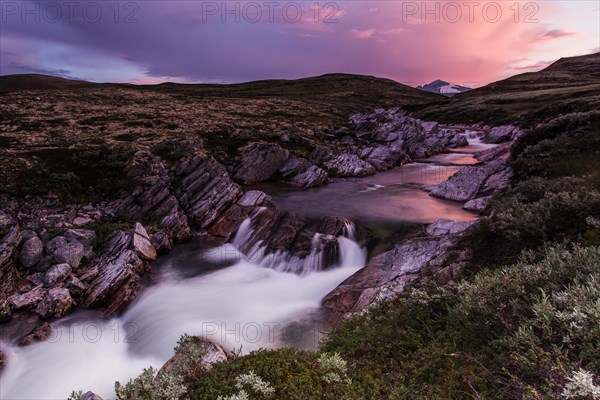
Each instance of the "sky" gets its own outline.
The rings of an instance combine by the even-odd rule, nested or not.
[[[600,51],[600,0],[536,1],[360,1],[354,0],[332,1],[153,1],[68,0],[62,1],[16,1],[0,0],[0,74],[39,73],[98,82],[158,83],[163,81],[229,83],[278,78],[298,78],[336,72],[371,75],[388,78],[414,86],[440,79],[467,86],[476,87],[523,72],[539,70],[561,57],[589,54]]]

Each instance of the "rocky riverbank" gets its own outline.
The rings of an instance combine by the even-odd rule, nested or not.
[[[236,156],[224,164],[219,163],[199,141],[181,142],[183,156],[177,159],[166,159],[142,147],[128,160],[128,177],[134,184],[134,189],[122,193],[118,200],[96,204],[63,204],[56,198],[4,198],[0,221],[0,270],[1,316],[3,321],[35,314],[43,321],[58,318],[78,308],[100,308],[106,316],[122,311],[142,290],[142,277],[158,254],[169,252],[175,243],[197,236],[209,235],[221,241],[229,241],[247,220],[253,226],[246,237],[239,238],[239,249],[249,256],[258,253],[273,256],[271,264],[285,264],[288,271],[301,272],[305,269],[326,268],[336,262],[339,253],[336,238],[345,233],[346,221],[340,218],[306,219],[292,212],[277,209],[267,194],[255,190],[245,191],[243,186],[267,180],[276,180],[304,187],[314,187],[340,177],[358,177],[394,167],[413,159],[426,157],[466,144],[465,132],[472,128],[465,126],[443,126],[410,118],[397,108],[353,116],[348,127],[330,130],[325,141],[306,158],[284,149],[279,144],[256,142],[241,148]],[[506,169],[494,165],[507,153],[496,149],[479,157],[483,164],[471,167],[484,172],[466,173],[468,179],[452,178],[446,186],[431,189],[432,194],[449,198],[468,189],[468,200],[482,202],[508,181]],[[433,257],[446,252],[452,241],[445,235],[435,235],[414,249],[415,254],[422,250]],[[482,132],[493,140],[504,140],[507,134],[492,134],[490,129],[482,128]],[[357,239],[366,243],[370,234],[359,229]],[[315,266],[314,253],[323,255]],[[478,189],[469,188],[474,181]]]

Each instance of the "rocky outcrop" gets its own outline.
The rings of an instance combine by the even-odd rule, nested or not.
[[[41,285],[21,294],[15,294],[11,295],[8,299],[8,303],[11,305],[12,309],[17,310],[34,307],[41,301],[45,293],[45,291]]]
[[[235,181],[245,185],[250,185],[267,180],[276,173],[287,160],[289,156],[289,151],[274,143],[251,143],[241,149],[239,157],[234,167],[232,176]]]
[[[258,208],[271,204],[271,197],[260,191],[248,191],[234,204],[222,214],[212,227],[210,228],[209,233],[215,236],[222,238],[226,241],[230,239],[232,235],[236,232],[245,219],[248,218],[249,214]]]
[[[145,269],[145,265],[132,248],[132,232],[117,231],[109,241],[105,247],[96,265],[87,278],[91,280],[83,304],[87,307],[104,307],[106,314],[111,314],[119,311],[133,300],[141,289],[140,276]]]
[[[43,324],[35,328],[29,333],[21,338],[19,341],[19,346],[26,346],[38,341],[45,341],[49,337],[52,332],[52,328],[49,322],[44,322]]]
[[[449,259],[454,258],[464,262],[467,257],[458,250],[453,250],[464,233],[472,226],[475,222],[460,222],[445,220],[440,220],[427,227],[428,236],[409,240],[403,243],[397,244],[395,248],[371,259],[366,266],[344,281],[324,298],[322,304],[330,313],[333,321],[364,311],[371,305],[379,301],[394,297],[408,286],[422,279],[425,274],[435,273],[449,267],[456,271],[460,269],[460,265],[451,265]]]

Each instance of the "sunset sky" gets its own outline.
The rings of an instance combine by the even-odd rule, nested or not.
[[[0,74],[41,73],[100,82],[106,81],[144,83],[167,81],[194,82],[237,82],[274,78],[296,78],[335,72],[366,74],[389,78],[415,86],[438,78],[469,86],[479,86],[518,73],[540,69],[558,58],[600,52],[600,8],[598,0],[518,2],[510,1],[420,2],[382,1],[210,2],[195,1],[71,2],[34,2],[1,0],[0,19]]]

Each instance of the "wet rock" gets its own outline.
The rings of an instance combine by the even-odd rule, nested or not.
[[[68,289],[64,288],[54,288],[46,292],[44,296],[37,306],[36,311],[43,319],[58,318],[69,312],[74,303],[73,299],[71,297]]]
[[[15,294],[9,297],[8,301],[12,308],[16,310],[32,307],[39,303],[42,299],[46,291],[40,286],[39,286],[25,293],[21,294]]]
[[[49,255],[53,255],[53,254],[57,249],[65,246],[68,242],[67,238],[63,236],[57,236],[47,242],[46,245],[46,254]]]
[[[97,272],[87,292],[83,305],[87,307],[105,307],[107,314],[111,314],[120,310],[136,297],[141,288],[140,275],[144,269],[144,263],[130,247],[132,241],[131,232],[118,231],[114,234],[106,245],[97,263]]]
[[[66,263],[62,263],[64,264],[59,264],[55,265],[48,270],[45,274],[43,278],[43,282],[46,287],[51,287],[66,280],[70,274],[72,270],[70,265]]]
[[[76,241],[71,241],[62,246],[58,248],[53,252],[53,256],[56,262],[60,264],[65,263],[69,264],[73,269],[77,269],[82,261],[84,254],[84,246],[80,242]]]
[[[283,180],[294,185],[308,188],[320,186],[328,181],[327,173],[322,169],[314,165],[304,158],[298,158],[294,157],[289,159],[279,170]]]
[[[192,337],[193,344],[198,348],[200,356],[196,361],[196,363],[205,369],[209,369],[214,364],[225,361],[227,360],[227,356],[223,348],[219,345],[199,337]],[[169,359],[162,367],[159,372],[159,374],[168,373],[178,366],[176,365],[186,356],[180,352],[177,352],[174,356]]]
[[[20,255],[19,259],[21,263],[25,268],[29,268],[33,267],[40,262],[43,254],[43,244],[41,240],[36,236],[34,236],[24,242]]]
[[[360,157],[371,164],[379,171],[383,171],[408,161],[409,158],[404,151],[398,148],[382,146],[380,146],[373,148],[367,148],[362,151]]]
[[[322,303],[325,308],[331,312],[332,319],[336,320],[362,311],[378,301],[393,297],[404,290],[406,286],[418,280],[423,270],[443,266],[448,254],[448,250],[457,243],[459,237],[440,236],[426,239],[416,239],[398,245],[393,249],[371,259],[366,266],[347,279],[325,297]]]
[[[438,236],[447,235],[462,234],[468,229],[475,225],[478,221],[457,221],[445,219],[441,219],[429,225],[426,229],[427,234],[430,236]]]
[[[271,205],[271,197],[261,191],[248,191],[233,205],[222,214],[209,230],[209,234],[228,240],[232,235],[236,233],[242,223],[249,215],[253,211],[258,207],[262,207],[267,205]]]
[[[22,337],[19,341],[19,346],[26,346],[39,341],[45,341],[49,337],[52,332],[52,326],[47,322],[46,322],[32,330],[30,333]]]
[[[340,154],[324,161],[324,166],[331,175],[339,177],[358,177],[372,175],[376,172],[375,167],[366,161],[360,159],[357,155],[351,154]]]
[[[156,249],[157,253],[162,254],[169,252],[173,247],[173,242],[171,239],[170,235],[163,231],[160,231],[151,235],[150,240],[152,246]]]
[[[212,157],[202,153],[200,153],[185,159],[179,163],[175,170],[175,193],[180,205],[187,215],[190,224],[202,229],[206,229],[215,222],[218,217],[242,195],[240,187],[230,179],[225,168]]]
[[[234,168],[233,179],[238,182],[245,185],[249,185],[264,181],[268,179],[285,163],[289,156],[289,151],[274,143],[252,143],[240,149],[240,156]]]
[[[498,190],[507,187],[512,173],[507,165],[505,160],[496,160],[482,165],[463,167],[455,174],[447,180],[439,184],[425,187],[425,190],[430,191],[430,195],[456,201],[460,201],[464,202],[483,195],[489,195]]]
[[[138,256],[142,259],[150,261],[154,260],[157,256],[157,252],[151,242],[148,234],[145,228],[140,223],[136,223],[134,228],[133,237],[133,248]]]
[[[0,352],[0,372],[7,364],[7,359],[3,352],[1,350]]]
[[[78,229],[69,229],[64,234],[65,238],[69,241],[73,241],[74,240],[79,242],[85,247],[95,247],[97,242],[97,237],[96,232],[92,230]]]
[[[68,288],[70,293],[77,298],[83,295],[88,288],[88,286],[82,282],[79,278],[73,276],[68,279],[66,283],[66,287]]]

